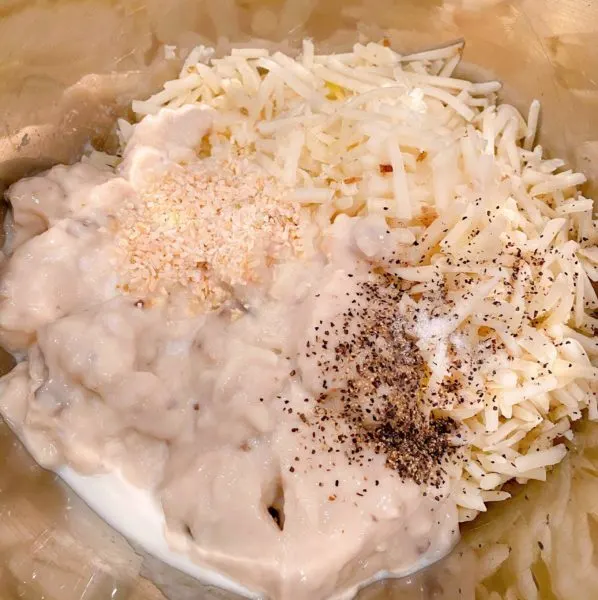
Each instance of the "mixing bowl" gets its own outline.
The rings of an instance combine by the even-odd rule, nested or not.
[[[117,116],[128,116],[130,99],[147,96],[176,73],[186,52],[199,43],[223,48],[229,42],[244,44],[252,40],[291,50],[307,35],[323,50],[341,50],[360,40],[375,40],[385,37],[400,51],[434,47],[462,38],[467,42],[460,74],[475,79],[493,77],[504,81],[503,96],[525,113],[530,100],[538,98],[543,106],[540,142],[590,177],[586,193],[591,194],[598,182],[598,60],[598,3],[586,0],[201,0],[4,0],[0,5],[0,187],[54,164],[77,160],[87,143],[109,150],[115,144],[112,128]],[[52,474],[37,467],[3,423],[0,427],[0,598],[36,600],[137,600],[233,598],[230,594],[206,586],[151,557],[108,527]],[[465,532],[464,540],[448,559],[410,578],[378,584],[360,592],[361,599],[473,599],[476,595],[475,582],[493,573],[495,556],[479,551],[477,542],[493,527],[517,526],[517,519],[526,512],[522,503],[550,495],[555,487],[551,481],[541,489],[538,485],[484,517]],[[530,597],[516,573],[503,568],[477,596],[494,589],[501,594],[510,587],[518,597]],[[552,593],[542,583],[540,597],[584,599],[567,588],[567,581],[554,581]],[[554,481],[564,469],[587,469],[587,464],[573,457],[551,477]],[[586,427],[580,436],[580,452],[590,446],[594,429]],[[12,357],[1,351],[0,367],[4,373],[12,367]],[[590,539],[588,569],[596,569]]]

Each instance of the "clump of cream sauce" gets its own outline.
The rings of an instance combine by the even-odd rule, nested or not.
[[[133,484],[150,489],[161,500],[172,543],[190,553],[195,560],[230,575],[246,586],[274,598],[294,600],[328,598],[349,591],[381,574],[406,574],[447,554],[458,538],[457,513],[447,489],[406,481],[386,465],[386,457],[365,446],[359,463],[350,459],[350,428],[341,422],[319,418],[318,399],[323,391],[317,356],[306,356],[305,348],[318,324],[340,315],[360,283],[371,277],[371,260],[401,243],[387,230],[383,219],[341,217],[324,233],[314,254],[273,267],[271,280],[261,289],[236,289],[234,302],[206,314],[188,312],[184,292],[154,305],[124,293],[118,288],[114,216],[122,202],[134,202],[146,177],[181,161],[199,160],[195,150],[210,126],[212,115],[200,107],[188,107],[144,119],[128,144],[122,164],[114,170],[85,163],[56,167],[41,175],[17,182],[7,193],[13,209],[12,248],[0,285],[0,342],[26,358],[1,382],[0,408],[42,465],[54,469],[66,463],[85,475],[119,469]],[[321,443],[322,436],[349,441],[332,446]]]

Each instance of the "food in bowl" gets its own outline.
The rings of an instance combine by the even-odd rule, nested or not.
[[[172,543],[198,561],[269,597],[294,599],[348,596],[376,577],[410,573],[447,554],[458,540],[459,523],[473,519],[491,503],[509,498],[505,483],[542,479],[565,456],[575,420],[596,418],[596,326],[598,255],[592,202],[578,190],[585,180],[535,145],[539,103],[533,102],[526,121],[512,105],[497,103],[498,82],[475,83],[455,77],[462,44],[402,56],[384,42],[355,45],[351,53],[319,55],[308,40],[297,58],[259,48],[236,48],[220,59],[204,46],[191,51],[179,77],[150,99],[132,103],[138,122],[119,121],[120,153],[113,157],[92,150],[76,165],[60,166],[12,185],[7,194],[12,210],[0,308],[0,339],[21,361],[2,381],[1,410],[41,464],[54,470],[65,464],[84,474],[116,472],[159,498]]]

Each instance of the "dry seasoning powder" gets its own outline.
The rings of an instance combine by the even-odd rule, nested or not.
[[[258,165],[244,158],[235,157],[227,159],[208,158],[189,165],[175,165],[145,188],[134,202],[127,203],[117,214],[117,242],[123,265],[120,287],[124,292],[143,296],[167,295],[178,289],[186,289],[204,304],[219,305],[228,295],[228,290],[235,285],[257,283],[266,276],[268,268],[282,258],[302,253],[301,225],[303,209],[290,198],[289,189],[264,172]]]

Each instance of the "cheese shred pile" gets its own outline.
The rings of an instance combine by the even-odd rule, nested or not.
[[[572,424],[584,417],[598,419],[598,343],[593,337],[598,328],[598,299],[593,285],[598,279],[598,236],[592,202],[579,191],[586,177],[567,169],[561,160],[548,158],[535,142],[540,103],[533,101],[526,119],[509,104],[497,104],[498,82],[473,83],[453,76],[463,50],[460,44],[412,55],[401,55],[383,43],[356,44],[351,52],[319,56],[308,40],[297,58],[253,47],[233,49],[228,57],[216,58],[210,49],[199,47],[188,58],[179,77],[150,99],[132,105],[138,117],[190,103],[202,103],[218,111],[209,139],[213,157],[248,149],[262,169],[292,191],[293,200],[302,204],[323,228],[338,216],[382,215],[400,240],[396,261],[387,266],[391,274],[411,283],[402,301],[430,372],[429,400],[444,390],[437,412],[462,424],[458,440],[464,459],[450,471],[461,520],[471,520],[491,502],[509,498],[502,486],[509,481],[545,480],[548,469],[562,460],[573,437]]]

